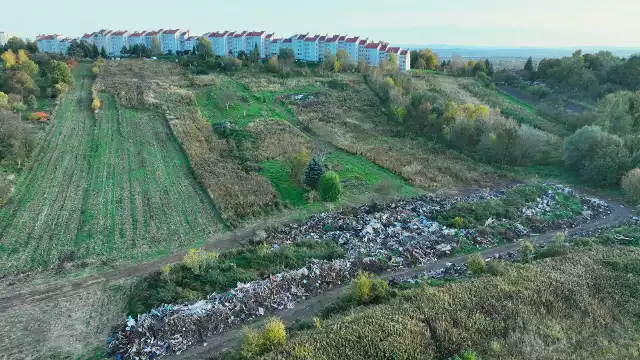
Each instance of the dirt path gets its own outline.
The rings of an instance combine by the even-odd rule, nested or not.
[[[223,351],[236,345],[242,334],[244,326],[238,326],[220,335],[210,337],[202,344],[195,346],[180,354],[167,357],[165,359],[205,359],[214,358]],[[271,315],[281,318],[285,323],[290,324],[302,319],[315,315],[335,298],[349,289],[348,285],[333,289],[322,294],[308,299],[297,304],[295,308],[277,312]],[[625,222],[630,214],[629,210],[616,202],[607,201],[612,207],[612,212],[609,217],[597,220],[572,229],[567,229],[567,236],[585,231],[594,230],[598,228],[619,225]],[[381,277],[386,278],[405,279],[422,274],[427,271],[437,270],[445,267],[447,263],[462,264],[468,260],[468,254],[451,258],[447,258],[436,261],[425,266],[385,273]],[[516,251],[520,245],[519,241],[478,252],[485,258],[501,253],[511,251]],[[531,239],[534,244],[543,244],[554,240],[555,234],[559,231],[551,231],[536,236]],[[257,327],[263,323],[264,317],[248,326]]]

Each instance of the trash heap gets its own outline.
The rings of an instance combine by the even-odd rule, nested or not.
[[[107,348],[110,355],[125,359],[152,359],[170,353],[180,353],[193,344],[210,336],[227,330],[234,325],[245,323],[254,318],[274,311],[293,308],[295,302],[349,282],[354,276],[356,267],[346,260],[315,261],[298,270],[281,273],[264,280],[243,284],[239,283],[236,288],[227,292],[211,295],[206,299],[194,303],[178,305],[168,305],[157,308],[148,313],[139,315],[137,320],[129,317],[126,323],[113,330],[108,342]]]

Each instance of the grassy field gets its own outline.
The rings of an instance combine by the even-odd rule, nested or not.
[[[156,114],[119,108],[111,95],[102,95],[103,107],[96,116],[89,109],[91,82],[88,65],[80,64],[74,71],[76,85],[61,101],[54,124],[39,155],[39,159],[19,179],[14,193],[0,213],[0,260],[3,264],[0,273],[47,268],[84,260],[86,265],[121,259],[132,259],[152,253],[167,253],[203,240],[211,234],[221,229],[221,223],[212,203],[193,177],[185,156],[171,134],[165,120]]]
[[[503,264],[491,275],[478,276],[472,279],[455,281],[448,284],[430,283],[413,290],[400,291],[395,298],[381,305],[365,306],[318,321],[318,325],[294,333],[286,345],[260,359],[296,358],[296,354],[306,354],[302,358],[343,359],[452,359],[466,352],[476,352],[476,359],[634,359],[640,356],[638,308],[640,304],[638,293],[640,269],[640,250],[635,247],[617,245],[612,247],[590,245],[569,252],[547,253],[541,257],[557,256],[529,264]],[[594,244],[586,239],[585,244]]]
[[[298,182],[291,179],[289,171],[284,164],[287,157],[304,150],[322,155],[325,159],[325,166],[340,175],[344,191],[340,204],[357,204],[375,198],[418,195],[421,191],[408,185],[403,179],[361,156],[354,155],[331,146],[326,146],[326,138],[300,130],[301,123],[297,120],[294,109],[298,104],[294,96],[301,95],[303,99],[311,101],[317,92],[327,88],[333,79],[325,77],[317,77],[282,79],[258,73],[240,73],[232,77],[225,75],[211,75],[195,80],[200,86],[194,90],[198,106],[205,119],[214,124],[221,122],[230,122],[240,131],[246,131],[253,135],[253,140],[246,146],[247,160],[261,163],[260,174],[268,179],[284,203],[294,207],[301,207],[305,210],[321,209],[317,203],[308,203],[305,196],[309,190],[305,188]],[[233,94],[227,108],[227,101],[220,101],[222,97],[230,98],[228,94]],[[333,111],[329,105],[325,111]],[[350,79],[341,75],[340,79]],[[234,143],[238,145],[239,139]]]

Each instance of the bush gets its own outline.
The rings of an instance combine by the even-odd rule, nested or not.
[[[329,171],[322,175],[318,185],[318,191],[320,195],[321,200],[327,202],[334,202],[338,201],[342,193],[342,188],[338,174],[332,171]]]
[[[311,154],[307,151],[303,150],[294,155],[288,157],[285,161],[285,166],[290,170],[290,174],[291,178],[297,182],[299,182],[303,171],[312,158]]]
[[[390,292],[387,280],[380,279],[371,274],[365,272],[359,271],[353,283],[352,295],[353,297],[359,305],[364,305],[374,303],[378,303],[386,299],[390,296]]]
[[[49,119],[49,115],[43,112],[35,112],[30,115],[28,119],[30,120],[39,121],[46,121]]]
[[[91,107],[94,112],[98,110],[101,106],[101,102],[99,98],[94,98],[92,101]]]
[[[506,271],[505,266],[503,262],[498,260],[493,260],[486,263],[486,272],[491,275],[495,276],[499,276],[504,274]]]
[[[468,267],[470,271],[473,275],[480,275],[486,273],[487,269],[487,266],[485,261],[482,257],[481,255],[476,253],[468,257]]]
[[[182,261],[182,264],[188,268],[195,274],[200,274],[205,268],[208,264],[218,259],[220,255],[216,252],[208,252],[201,249],[189,249],[188,253],[185,256]]]
[[[535,248],[533,244],[529,241],[523,241],[518,251],[522,262],[527,263],[531,261],[535,252]]]
[[[242,349],[241,354],[247,358],[254,358],[267,352],[272,351],[286,344],[287,337],[284,323],[280,319],[274,318],[270,318],[261,330],[245,329],[245,330],[242,342]]]
[[[629,154],[621,138],[617,136],[603,132],[598,126],[585,126],[577,131],[573,134],[565,139],[564,148],[564,158],[566,166],[574,170],[579,171],[584,179],[598,185],[610,185],[619,182],[622,176],[629,166]]]
[[[306,168],[304,180],[304,183],[308,186],[313,189],[317,189],[320,179],[325,172],[324,165],[323,167],[322,161],[318,156],[314,156],[309,163]]]
[[[622,178],[621,186],[624,192],[635,201],[640,201],[640,168],[635,168],[629,172]]]

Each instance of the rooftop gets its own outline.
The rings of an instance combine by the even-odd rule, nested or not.
[[[359,38],[360,37],[353,37],[346,39],[345,43],[354,43],[358,42]]]
[[[365,46],[365,49],[376,49],[380,47],[380,43],[374,42],[375,43],[370,43]]]

